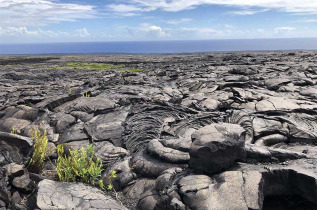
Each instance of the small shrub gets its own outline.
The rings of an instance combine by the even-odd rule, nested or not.
[[[90,95],[87,91],[85,94],[85,97],[89,98],[90,96]]]
[[[34,128],[34,133],[32,137],[33,141],[34,139],[33,149],[34,147],[33,155],[27,167],[28,171],[35,173],[39,173],[43,170],[44,164],[44,160],[47,158],[50,151],[48,147],[48,140],[46,130],[45,130],[43,136],[38,129]]]
[[[100,188],[104,188],[102,181],[100,181],[101,173],[103,171],[102,166],[102,161],[98,157],[95,162],[93,159],[95,151],[95,147],[89,144],[86,148],[82,147],[78,150],[73,148],[69,149],[69,153],[67,156],[64,151],[65,144],[57,146],[58,158],[56,162],[56,170],[60,181],[71,182],[82,182],[94,185],[99,184]]]

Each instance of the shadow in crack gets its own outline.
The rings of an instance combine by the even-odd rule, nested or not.
[[[264,199],[263,206],[263,210],[313,210],[317,209],[317,204],[313,203],[302,197],[298,195],[280,196],[282,195],[278,196],[266,196]]]

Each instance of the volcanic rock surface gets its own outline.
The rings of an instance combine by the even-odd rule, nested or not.
[[[0,57],[0,209],[105,209],[170,210],[275,209],[317,209],[317,52],[297,52],[218,53],[153,55],[110,55],[15,57]],[[109,176],[114,169],[118,176],[110,180],[117,194],[80,183],[62,183],[56,180],[55,164],[56,152],[51,153],[41,174],[34,174],[27,171],[26,167],[33,152],[32,134],[35,128],[47,132],[50,149],[66,142],[69,147],[80,148],[93,143],[96,148],[95,156],[102,160],[104,169],[101,177],[105,185],[109,183]]]

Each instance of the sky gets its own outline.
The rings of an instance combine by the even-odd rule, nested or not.
[[[317,0],[0,0],[0,43],[30,43],[53,42],[79,42],[114,41],[145,41],[168,40],[194,40],[217,39],[247,39],[270,38],[294,38],[317,37]]]

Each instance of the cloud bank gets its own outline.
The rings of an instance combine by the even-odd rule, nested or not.
[[[216,5],[235,6],[243,8],[256,8],[277,9],[282,11],[296,13],[313,14],[317,14],[317,0],[255,0],[249,1],[251,0],[197,0],[193,1],[185,0],[148,0],[125,0],[126,4],[112,4],[111,8],[118,11],[126,5],[126,8],[132,8],[128,11],[149,11],[158,10],[158,9],[170,12],[177,12],[179,11],[193,9],[201,5]]]
[[[0,0],[0,26],[11,26],[9,27],[18,26],[41,26],[46,24],[59,22],[66,21],[75,21],[76,19],[91,18],[97,13],[94,9],[94,6],[90,5],[86,5],[65,3],[59,3],[55,1],[49,0]]]

